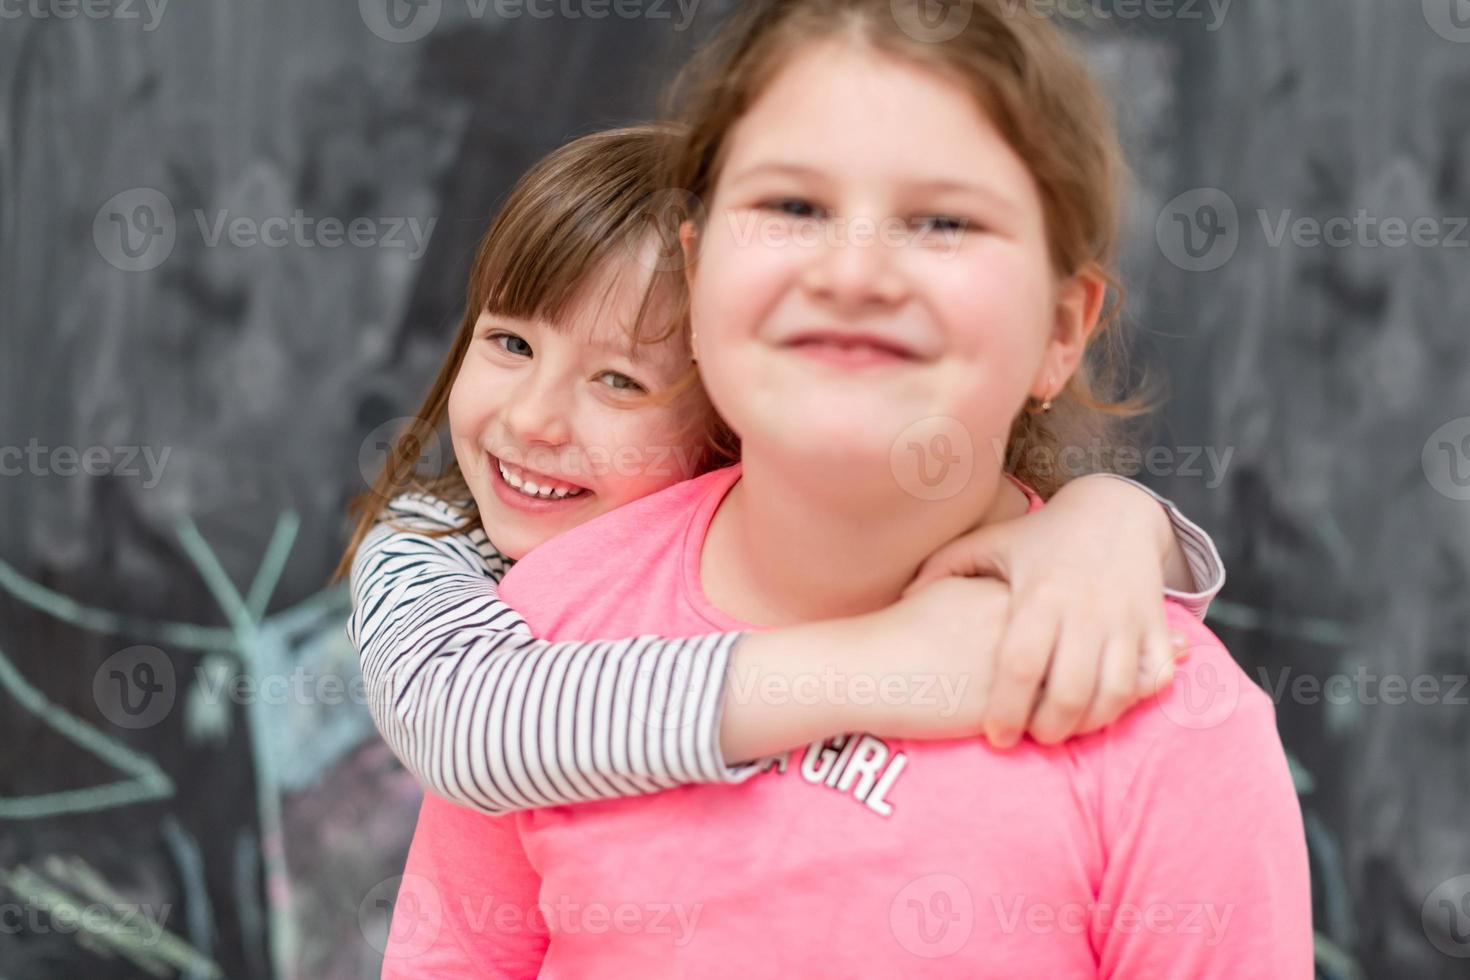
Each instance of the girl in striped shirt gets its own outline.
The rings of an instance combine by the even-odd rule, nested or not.
[[[738,447],[705,398],[682,331],[658,319],[668,309],[645,283],[672,268],[681,200],[658,192],[657,164],[678,131],[665,124],[592,133],[553,152],[519,180],[477,251],[460,331],[412,426],[398,437],[374,486],[354,504],[357,524],[336,576],[350,571],[353,605],[347,633],[358,650],[375,723],[396,755],[429,791],[485,814],[635,795],[684,784],[744,781],[773,753],[856,730],[928,740],[982,734],[998,745],[1014,745],[1023,731],[1048,744],[1100,728],[1170,680],[1175,654],[1160,602],[1161,587],[1200,618],[1223,582],[1223,568],[1211,539],[1167,502],[1132,481],[1101,473],[1067,482],[1043,511],[963,535],[933,555],[902,600],[879,612],[767,632],[556,643],[538,641],[496,591],[512,562],[554,536],[624,504],[738,459]],[[857,657],[875,674],[927,672],[952,679],[944,705],[913,698],[897,704],[839,689],[803,699],[748,696],[762,684],[792,691]],[[443,472],[420,472],[426,445],[493,390],[501,409],[492,445],[459,445]],[[1003,575],[1013,593],[1009,623],[978,622],[981,590],[997,586],[975,579],[928,584],[949,575]]]

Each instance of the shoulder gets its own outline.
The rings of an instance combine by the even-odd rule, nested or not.
[[[502,597],[524,615],[537,636],[560,637],[596,622],[599,628],[638,632],[645,627],[638,614],[660,607],[659,600],[681,594],[685,554],[701,539],[710,514],[739,475],[738,466],[717,470],[679,483],[610,511],[552,538],[521,558],[502,583]]]
[[[1170,686],[1134,708],[1113,726],[1077,741],[1079,752],[1104,765],[1099,775],[1105,797],[1116,809],[1142,805],[1154,788],[1167,790],[1167,799],[1186,800],[1193,806],[1208,805],[1209,799],[1250,787],[1291,795],[1289,769],[1277,728],[1274,702],[1236,662],[1219,638],[1173,599],[1167,600],[1167,623],[1188,639],[1187,658],[1179,664]]]
[[[498,579],[512,564],[491,542],[475,515],[472,498],[448,499],[421,492],[409,492],[394,497],[380,512],[378,521],[365,536],[353,565],[363,565],[387,556],[403,560],[414,558],[429,561],[445,559],[460,565],[477,566]]]

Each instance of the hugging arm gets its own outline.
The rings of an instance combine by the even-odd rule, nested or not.
[[[790,688],[799,675],[821,676],[862,656],[870,673],[881,673],[926,644],[958,643],[928,611],[945,608],[932,596],[903,615],[883,613],[756,634],[732,633],[675,639],[646,636],[620,640],[554,643],[533,638],[521,617],[497,596],[496,585],[511,563],[496,552],[482,531],[446,535],[462,518],[447,502],[409,493],[391,502],[388,523],[377,524],[359,547],[351,573],[353,608],[346,632],[359,653],[371,713],[387,744],[421,784],[447,800],[490,814],[648,793],[685,784],[744,781],[760,770],[758,757],[852,730],[935,738],[977,733],[982,726],[959,718],[937,719],[915,709],[876,716],[853,698],[838,704],[793,706],[732,700],[728,682],[732,664]],[[1190,606],[1199,616],[1224,577],[1211,540],[1165,502],[1180,546],[1203,589]],[[991,658],[995,640],[974,634],[972,652],[940,663]],[[1016,700],[1031,704],[1032,689],[1012,684]],[[758,760],[730,766],[728,758]]]
[[[688,783],[738,781],[755,773],[754,765],[726,767],[719,746],[721,699],[731,650],[744,633],[669,640],[649,636],[613,641],[551,643],[533,638],[521,617],[497,596],[497,582],[511,564],[492,549],[482,532],[433,536],[458,524],[458,514],[441,500],[406,494],[389,505],[394,526],[379,522],[364,540],[351,566],[353,609],[346,630],[359,655],[371,712],[383,737],[403,764],[428,788],[447,800],[490,814],[550,805],[636,795]]]

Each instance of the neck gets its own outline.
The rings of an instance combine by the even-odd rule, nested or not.
[[[701,581],[711,603],[744,622],[772,627],[857,615],[881,609],[897,601],[925,558],[947,542],[975,527],[1024,515],[1028,505],[1024,494],[1002,475],[998,465],[982,472],[978,466],[964,491],[945,501],[924,501],[904,491],[884,465],[882,473],[805,475],[789,461],[762,458],[746,451],[742,463],[742,477],[720,505],[711,524],[701,560]]]

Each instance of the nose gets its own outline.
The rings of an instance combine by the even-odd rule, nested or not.
[[[803,272],[803,285],[813,295],[842,312],[856,312],[899,303],[907,296],[908,287],[895,251],[902,247],[901,242],[890,241],[891,232],[873,219],[857,218],[839,226],[830,226],[822,242],[817,245]]]
[[[534,366],[515,382],[503,405],[501,423],[513,442],[523,447],[535,445],[556,447],[569,443],[571,432],[570,414],[572,394],[568,380],[548,370],[537,370]]]

